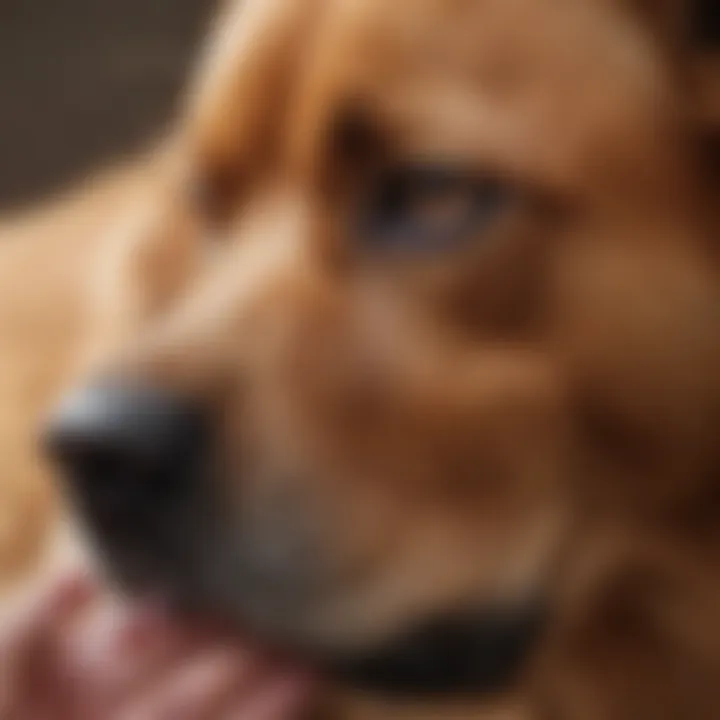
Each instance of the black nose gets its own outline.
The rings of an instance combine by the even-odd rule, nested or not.
[[[66,478],[72,495],[82,505],[82,510],[104,520],[122,515],[125,522],[135,513],[161,502],[169,503],[185,494],[204,453],[207,437],[203,414],[194,404],[170,394],[153,388],[115,384],[96,384],[72,393],[63,400],[49,421],[44,438],[48,452]]]

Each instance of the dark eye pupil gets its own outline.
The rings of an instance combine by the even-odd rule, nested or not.
[[[420,249],[439,249],[455,245],[492,217],[503,205],[503,187],[500,183],[453,170],[430,168],[402,168],[386,174],[377,181],[370,196],[368,205],[363,212],[363,224],[361,231],[363,239],[385,249],[415,248]]]
[[[388,178],[378,194],[377,203],[377,212],[380,219],[384,218],[387,221],[398,220],[408,210],[413,198],[413,191],[412,184],[408,178],[404,178],[400,176]]]

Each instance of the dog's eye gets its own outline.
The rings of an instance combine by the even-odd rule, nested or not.
[[[381,174],[374,184],[361,211],[360,226],[360,237],[365,244],[382,249],[396,250],[413,249],[429,251],[451,248],[487,229],[507,206],[513,195],[511,188],[500,179],[441,167],[403,167]]]

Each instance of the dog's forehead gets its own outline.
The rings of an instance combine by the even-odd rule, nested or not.
[[[533,166],[568,174],[568,157],[579,157],[579,149],[596,135],[596,153],[603,153],[605,144],[618,144],[617,133],[644,131],[663,98],[663,77],[651,44],[621,9],[622,3],[609,0],[393,0],[249,0],[230,7],[221,22],[192,97],[191,130],[200,155],[249,168],[278,151],[279,144],[317,154],[316,142],[345,102],[363,103],[374,115],[396,128],[397,139],[412,151],[488,155],[487,161],[519,165],[519,171],[532,172]],[[632,137],[623,137],[619,144],[632,146]]]

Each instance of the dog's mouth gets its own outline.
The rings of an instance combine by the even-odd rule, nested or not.
[[[272,583],[264,587],[258,599],[249,588],[237,594],[226,595],[203,577],[202,561],[188,552],[187,544],[179,551],[175,542],[162,547],[153,544],[153,552],[110,542],[107,533],[100,533],[107,542],[92,543],[115,588],[128,597],[150,596],[163,604],[175,624],[218,626],[240,644],[249,658],[275,657],[301,675],[309,675],[335,686],[393,700],[484,698],[501,695],[520,682],[548,623],[548,606],[540,594],[515,603],[465,604],[462,609],[448,610],[406,620],[401,628],[371,642],[322,642],[295,623],[293,610],[303,603],[301,597],[282,598],[289,593]],[[298,617],[314,612],[307,606]]]
[[[380,641],[352,650],[322,647],[300,642],[265,628],[258,630],[251,625],[243,626],[238,635],[238,642],[246,645],[260,657],[274,656],[301,672],[331,684],[367,694],[397,700],[436,700],[446,698],[484,698],[503,694],[519,682],[540,640],[548,619],[547,605],[537,600],[513,606],[498,606],[482,610],[447,612],[409,624],[406,628]],[[223,615],[198,603],[168,603],[173,614],[183,622],[211,616],[216,620]],[[220,624],[232,631],[238,627],[237,620]]]
[[[376,696],[399,700],[494,697],[510,690],[521,680],[548,624],[548,603],[533,595],[521,602],[472,605],[405,620],[403,627],[376,640],[350,643],[319,641],[296,625],[292,617],[293,601],[273,607],[266,605],[284,591],[278,588],[262,595],[266,600],[234,599],[212,590],[192,570],[191,563],[166,556],[157,563],[147,554],[130,556],[112,552],[103,544],[94,543],[113,585],[123,594],[130,597],[151,596],[162,603],[176,624],[195,624],[219,626],[241,645],[250,657],[276,657],[302,674],[309,674],[333,685]]]
[[[403,697],[480,696],[495,695],[511,688],[521,675],[542,631],[546,614],[541,605],[534,604],[512,609],[496,609],[473,613],[447,614],[419,624],[373,648],[353,655],[332,654],[320,659],[320,668],[333,677],[358,689],[387,696]]]
[[[115,557],[109,563],[110,575],[115,578],[117,588],[126,595],[149,594],[159,598],[178,623],[218,625],[245,647],[251,656],[277,657],[290,666],[333,685],[375,696],[398,700],[495,697],[511,689],[521,681],[548,624],[549,608],[541,593],[516,602],[466,604],[460,609],[441,611],[406,620],[401,628],[372,641],[351,643],[319,641],[296,626],[291,618],[280,619],[281,608],[269,608],[266,603],[273,598],[266,594],[261,612],[255,603],[226,601],[184,572],[170,572],[177,564],[165,562],[156,565],[154,573],[141,572],[138,583],[127,573],[128,567]]]

